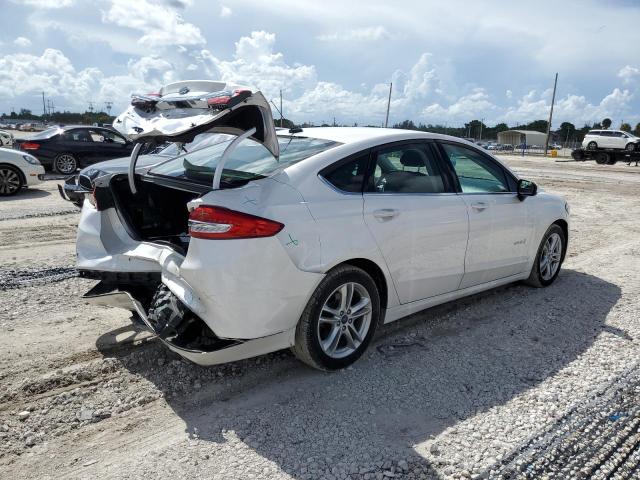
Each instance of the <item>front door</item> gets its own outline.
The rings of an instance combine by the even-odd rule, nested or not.
[[[375,239],[385,259],[401,302],[406,303],[457,290],[464,273],[464,262],[468,233],[467,209],[464,200],[454,193],[453,185],[443,173],[444,169],[431,145],[427,143],[402,143],[383,147],[373,152],[372,169],[364,196],[364,220]]]
[[[528,244],[533,224],[528,218],[528,210],[529,202],[523,202],[518,199],[516,192],[516,181],[499,163],[487,155],[467,146],[451,142],[441,144],[442,150],[454,171],[459,182],[460,198],[465,202],[469,217],[469,238],[465,262],[465,273],[459,288],[465,288],[522,273],[526,269],[528,261]]]

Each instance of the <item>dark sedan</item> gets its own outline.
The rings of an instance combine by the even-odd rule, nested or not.
[[[15,147],[28,152],[36,157],[46,169],[55,171],[66,175],[74,173],[79,167],[85,167],[105,160],[127,156],[132,152],[133,144],[120,134],[109,128],[85,126],[55,126],[24,139],[15,139]]]

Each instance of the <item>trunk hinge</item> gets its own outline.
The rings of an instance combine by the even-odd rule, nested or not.
[[[142,143],[136,143],[133,149],[131,154],[129,167],[128,174],[128,181],[130,189],[132,193],[136,195],[137,191],[135,184],[135,168],[138,158],[140,150],[142,146]]]
[[[227,160],[230,155],[241,142],[252,135],[256,132],[256,128],[254,127],[235,138],[224,151],[220,160],[215,170],[212,187],[215,191],[216,190],[220,189],[220,183],[224,166]]]

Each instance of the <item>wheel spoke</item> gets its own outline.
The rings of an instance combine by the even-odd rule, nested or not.
[[[325,304],[322,309],[322,313],[327,313],[334,317],[338,318],[339,316],[339,311],[335,309],[330,307],[326,304]]]
[[[365,313],[368,313],[369,309],[367,308],[370,303],[369,299],[365,297],[364,297],[362,298],[361,298],[359,302],[358,302],[350,308],[352,317],[353,316],[360,316],[364,314],[360,311],[364,309],[368,312]]]
[[[357,346],[354,341],[352,334],[352,330],[350,328],[346,328],[348,329],[344,330],[343,335],[346,341],[347,347],[353,350],[354,350],[358,347]]]
[[[341,297],[340,302],[340,311],[344,312],[348,309],[351,303],[353,294],[353,283],[347,283],[341,287],[340,292]]]
[[[350,324],[347,329],[350,333],[351,336],[354,341],[358,342],[358,346],[363,340],[360,334],[353,324]]]
[[[328,338],[323,342],[323,349],[329,354],[334,354],[340,340],[341,334],[340,327],[336,326],[331,331]]]

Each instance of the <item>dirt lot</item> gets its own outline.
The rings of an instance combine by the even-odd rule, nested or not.
[[[361,360],[343,373],[325,374],[308,369],[286,351],[220,367],[200,368],[178,359],[147,334],[133,328],[127,311],[87,305],[79,298],[94,282],[73,277],[75,227],[79,216],[72,205],[59,199],[53,179],[0,205],[0,478],[420,478],[500,478],[518,470],[521,476],[567,478],[584,476],[628,478],[639,474],[640,456],[640,212],[640,168],[555,162],[541,158],[504,157],[515,170],[547,190],[566,196],[572,205],[570,252],[557,283],[542,291],[516,284],[429,310],[385,328]]]

